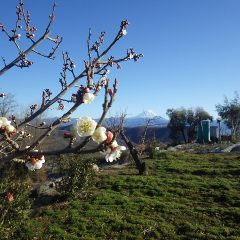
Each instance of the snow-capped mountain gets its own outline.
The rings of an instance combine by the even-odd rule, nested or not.
[[[147,111],[144,111],[141,113],[133,117],[136,118],[147,118],[151,119],[152,118],[157,117],[157,115],[154,111],[150,110],[145,110]]]
[[[163,127],[167,126],[168,120],[165,119],[160,116],[159,116],[154,112],[151,110],[146,110],[148,111],[143,111],[143,112],[133,117],[126,118],[125,125],[125,127],[131,127],[146,126],[149,120],[152,120],[149,122],[149,126],[156,127]]]

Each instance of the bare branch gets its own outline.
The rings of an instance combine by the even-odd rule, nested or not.
[[[62,41],[62,38],[58,37],[55,39],[49,37],[51,23],[54,21],[54,16],[56,4],[53,5],[53,7],[52,11],[50,15],[50,20],[43,35],[36,41],[32,40],[35,36],[34,32],[38,30],[34,27],[30,27],[30,15],[29,11],[25,12],[24,7],[23,0],[19,0],[19,5],[17,7],[17,19],[15,24],[15,28],[11,30],[13,34],[12,37],[7,31],[5,27],[0,22],[0,27],[5,34],[6,34],[9,39],[9,40],[13,42],[17,48],[19,52],[19,56],[12,61],[11,63],[7,64],[5,62],[5,66],[0,71],[0,76],[10,69],[15,66],[22,68],[24,67],[28,67],[33,63],[25,58],[29,53],[34,52],[39,55],[52,59],[55,52],[59,46]],[[21,35],[22,34],[17,34],[17,31],[23,27],[20,25],[20,21],[23,19],[24,22],[26,26],[26,37],[31,40],[32,44],[27,50],[23,51],[20,47],[16,41],[20,39]],[[47,54],[43,54],[36,50],[35,48],[46,39],[47,39],[55,43],[56,45],[48,55]]]

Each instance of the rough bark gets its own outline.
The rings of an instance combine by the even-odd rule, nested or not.
[[[124,141],[127,146],[134,161],[137,169],[138,169],[139,173],[139,175],[148,175],[148,173],[146,163],[141,161],[138,150],[136,149],[132,143],[125,135],[123,130],[121,130],[120,133],[120,135]]]

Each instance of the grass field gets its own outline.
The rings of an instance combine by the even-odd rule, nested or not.
[[[205,154],[173,153],[160,153],[157,159],[146,160],[149,167],[149,176],[142,176],[136,175],[136,170],[132,167],[121,169],[102,170],[98,175],[96,186],[89,191],[89,197],[85,199],[80,199],[54,203],[34,210],[31,214],[30,220],[25,223],[18,235],[18,239],[98,239],[167,239],[171,240],[180,239],[214,239],[218,240],[222,239],[235,240],[240,239],[240,155],[234,154]]]

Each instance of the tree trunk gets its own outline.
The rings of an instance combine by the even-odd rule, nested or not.
[[[187,143],[186,137],[184,132],[184,128],[182,131],[181,129],[182,134],[185,144]]]
[[[137,169],[138,169],[139,173],[139,175],[148,175],[146,164],[145,162],[142,162],[139,156],[138,150],[134,147],[132,143],[125,135],[123,130],[121,130],[120,133],[121,136],[127,146],[134,161]]]

